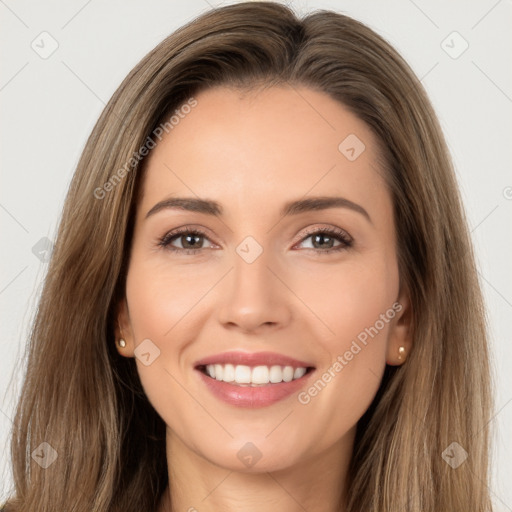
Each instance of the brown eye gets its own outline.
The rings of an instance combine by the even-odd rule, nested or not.
[[[200,248],[200,243],[203,237],[199,234],[191,233],[182,235],[184,234],[174,236],[169,242],[170,244],[174,240],[178,240],[181,242],[182,248],[187,249],[193,249]]]
[[[319,253],[327,253],[346,249],[352,246],[353,242],[352,238],[344,231],[339,229],[331,229],[323,228],[311,232],[301,240],[300,244],[303,244],[306,240],[311,239],[311,246],[305,249],[311,249]]]
[[[205,240],[208,240],[206,234],[196,228],[192,229],[185,227],[168,233],[159,241],[158,245],[172,251],[181,252],[188,254],[192,254],[206,248],[203,246]],[[177,247],[174,242],[179,242]]]

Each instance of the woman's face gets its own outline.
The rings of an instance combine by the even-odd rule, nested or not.
[[[398,364],[398,345],[407,345],[405,315],[408,308],[406,296],[400,294],[391,198],[379,167],[376,140],[366,125],[340,104],[324,94],[305,88],[274,87],[260,92],[241,92],[222,87],[202,92],[183,110],[148,157],[142,197],[138,207],[125,296],[119,319],[127,346],[119,351],[126,356],[136,356],[138,371],[147,397],[168,426],[168,440],[221,467],[244,471],[270,471],[292,466],[324,453],[338,454],[351,448],[356,424],[375,396],[386,364]]]

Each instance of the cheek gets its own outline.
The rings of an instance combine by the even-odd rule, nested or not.
[[[175,334],[182,328],[181,323],[189,314],[193,314],[201,309],[200,299],[213,287],[218,279],[218,273],[189,270],[185,268],[170,270],[168,264],[160,262],[152,262],[147,258],[133,259],[127,277],[127,293],[130,315],[130,319],[136,339],[136,343],[145,338],[155,339],[162,343],[167,343],[172,339],[174,348],[180,337]]]
[[[365,333],[377,323],[378,335],[372,330],[376,338],[382,339],[387,332],[387,322],[383,325],[379,321],[381,316],[392,306],[395,295],[395,285],[390,282],[389,275],[385,273],[383,266],[376,265],[359,271],[349,272],[334,282],[331,297],[337,297],[336,314],[332,311],[336,337],[341,343],[341,349],[348,348],[347,343],[357,339],[364,341]]]
[[[398,295],[398,269],[394,259],[382,253],[374,254],[362,261],[340,267],[325,274],[307,277],[308,283],[315,282],[315,287],[308,293],[305,283],[302,291],[304,299],[329,328],[328,335],[316,336],[327,355],[316,381],[307,389],[299,401],[307,407],[311,407],[311,414],[323,419],[326,425],[331,425],[332,435],[343,425],[348,426],[362,416],[372,401],[379,387],[384,369],[388,338],[395,314],[393,306]]]
[[[190,398],[179,384],[186,384],[191,368],[183,368],[184,360],[182,354],[186,349],[199,335],[199,323],[192,321],[201,310],[202,303],[197,301],[206,294],[219,277],[210,273],[208,276],[196,275],[192,276],[186,272],[171,271],[160,263],[151,262],[148,258],[138,258],[136,254],[132,259],[126,282],[126,292],[131,325],[136,348],[145,340],[151,340],[159,356],[149,365],[143,364],[142,359],[136,358],[138,372],[146,395],[155,408],[167,421],[166,412],[175,410],[177,404],[190,402]]]
[[[311,268],[297,275],[294,288],[307,306],[316,314],[318,324],[323,324],[322,336],[333,358],[349,348],[352,340],[359,338],[364,339],[366,332],[377,324],[378,335],[373,337],[385,338],[389,330],[389,322],[381,320],[381,315],[385,315],[397,298],[399,281],[397,266],[392,254],[388,256],[382,252],[376,252],[359,259],[348,260],[336,266],[317,267],[313,273]]]

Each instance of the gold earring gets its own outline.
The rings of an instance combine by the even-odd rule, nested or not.
[[[402,357],[405,353],[405,348],[404,346],[400,346],[398,349],[398,354],[399,352],[398,359],[398,360],[402,360]]]

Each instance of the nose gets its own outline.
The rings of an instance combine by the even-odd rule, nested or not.
[[[264,332],[269,329],[279,329],[285,327],[290,321],[292,317],[292,306],[291,302],[293,294],[286,285],[286,279],[275,260],[270,257],[268,252],[264,250],[260,256],[250,264],[236,253],[233,260],[233,269],[225,280],[223,287],[220,291],[221,303],[217,311],[218,320],[225,328],[238,329],[244,332],[258,333],[260,331]]]

